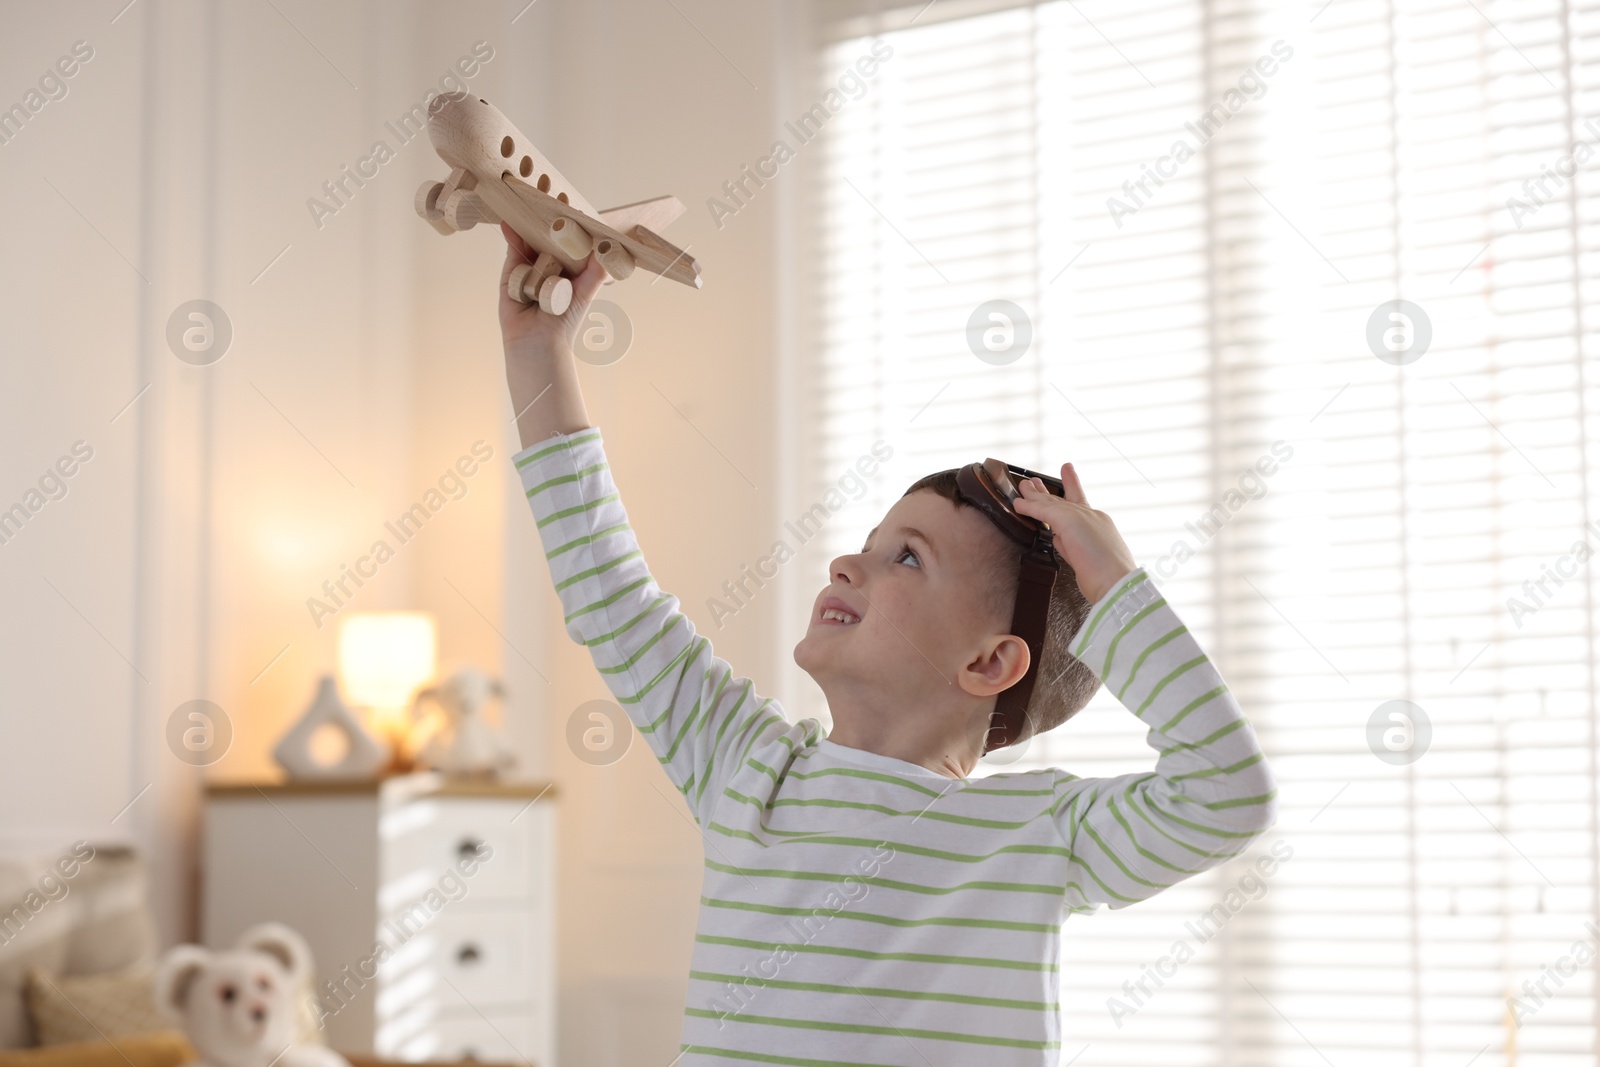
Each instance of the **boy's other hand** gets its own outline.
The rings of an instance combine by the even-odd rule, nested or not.
[[[538,255],[509,225],[502,222],[500,227],[508,246],[499,284],[499,317],[505,347],[509,353],[514,347],[520,351],[543,352],[571,352],[577,334],[595,294],[606,279],[606,272],[592,252],[583,272],[572,278],[573,292],[571,304],[562,316],[549,315],[534,305],[524,305],[513,299],[507,291],[509,275],[518,265],[534,262]]]
[[[1019,481],[1020,498],[1013,502],[1016,512],[1046,523],[1052,531],[1054,548],[1075,572],[1081,592],[1090,604],[1097,603],[1121,579],[1137,568],[1131,552],[1108,515],[1090,507],[1072,463],[1062,465],[1060,476],[1066,496],[1058,497],[1050,493],[1038,478]]]

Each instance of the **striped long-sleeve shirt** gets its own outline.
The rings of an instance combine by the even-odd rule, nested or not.
[[[1058,937],[1068,912],[1132,904],[1244,850],[1275,818],[1275,785],[1251,727],[1214,666],[1141,568],[1097,602],[1070,648],[1144,725],[1158,758],[1155,771],[1085,779],[1055,768],[956,780],[909,762],[832,743],[814,718],[794,723],[719,657],[648,571],[608,467],[598,428],[533,445],[515,457],[572,638],[586,646],[606,683],[683,797],[703,833],[704,875],[682,1036],[684,1067],[733,1064],[1041,1067],[1059,1060]]]

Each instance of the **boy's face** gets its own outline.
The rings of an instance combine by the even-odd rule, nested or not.
[[[815,597],[807,632],[794,649],[794,661],[815,679],[829,699],[837,727],[864,725],[840,721],[849,714],[893,714],[900,708],[911,718],[936,704],[952,708],[1003,689],[1026,671],[1026,647],[1017,637],[1006,637],[1011,615],[998,609],[994,588],[994,556],[1010,542],[979,511],[957,505],[934,492],[924,489],[900,498],[868,536],[863,551],[838,557],[831,563],[829,584]],[[859,622],[835,621],[822,617],[829,606],[840,602]],[[895,724],[874,723],[873,734]],[[1008,652],[995,654],[1002,643]]]

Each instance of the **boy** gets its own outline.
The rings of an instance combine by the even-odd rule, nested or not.
[[[570,309],[559,319],[509,300],[504,278],[530,251],[507,227],[500,307],[510,393],[524,450],[515,457],[572,638],[588,647],[601,674],[687,802],[705,841],[703,890],[678,1064],[1028,1065],[1059,1062],[1058,933],[1068,911],[1128,905],[1242,851],[1274,822],[1276,789],[1253,732],[1216,670],[1131,556],[1107,515],[1090,509],[1070,463],[1061,469],[1065,498],[1024,480],[1014,511],[1047,523],[1061,566],[1027,716],[1032,731],[1051,728],[1080,708],[1102,681],[1147,725],[1157,772],[1085,780],[1055,769],[968,779],[987,741],[998,697],[1029,674],[1028,643],[1009,632],[1022,552],[979,507],[966,505],[950,471],[921,480],[893,506],[859,552],[835,559],[794,658],[824,689],[834,724],[825,738],[816,719],[793,723],[718,657],[648,573],[579,390],[571,341],[605,275],[595,258],[576,279]]]

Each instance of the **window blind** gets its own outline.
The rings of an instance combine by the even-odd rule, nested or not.
[[[1064,929],[1062,1062],[1089,1065],[1563,1065],[1596,1062],[1600,998],[1592,961],[1600,931],[1600,795],[1597,791],[1593,550],[1600,549],[1588,464],[1595,436],[1596,153],[1600,4],[1463,0],[1276,4],[1188,0],[878,5],[821,3],[811,86],[818,101],[877,39],[893,48],[858,98],[845,94],[807,158],[801,242],[811,263],[795,434],[794,515],[843,486],[849,498],[784,572],[788,602],[808,604],[834,555],[851,550],[915,477],[991,455],[1051,472],[1068,458],[1214,658],[1267,746],[1282,792],[1280,824],[1243,858],[1124,911],[1073,915]],[[1089,777],[1149,768],[1152,758],[1136,721],[1103,691],[1079,717],[991,770],[1055,765]],[[1032,339],[1019,359],[985,362],[968,345],[969,317],[994,299],[1021,307]],[[894,456],[858,490],[846,474],[881,439]],[[828,719],[820,691],[796,671],[791,710]],[[1249,863],[1278,849],[1269,877]],[[801,630],[782,633],[784,660]]]

